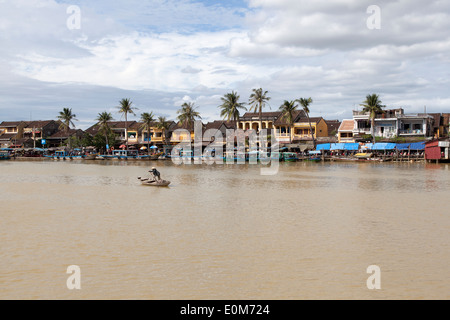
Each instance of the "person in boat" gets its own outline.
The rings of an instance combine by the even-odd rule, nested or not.
[[[151,171],[148,171],[153,174],[153,178],[158,181],[161,181],[160,174],[160,172],[154,167],[153,166]]]

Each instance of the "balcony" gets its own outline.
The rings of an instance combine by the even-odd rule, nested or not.
[[[401,130],[399,131],[399,135],[408,135],[421,136],[425,135],[424,131],[420,129],[415,129],[417,130],[408,129],[410,130]]]

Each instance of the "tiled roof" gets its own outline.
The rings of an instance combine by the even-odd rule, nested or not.
[[[68,130],[61,130],[55,133],[51,136],[46,139],[62,139],[67,138],[70,136],[77,135],[75,134],[80,134],[84,131],[80,129],[70,129]]]
[[[255,121],[259,120],[259,112],[247,112],[242,116],[240,117],[240,121]],[[276,111],[274,112],[262,112],[261,115],[263,121],[268,120],[276,120],[281,114],[281,112],[280,111]]]
[[[0,127],[16,127],[25,122],[21,121],[3,121],[0,125]]]
[[[354,125],[354,121],[352,120],[343,120],[339,128],[339,131],[353,131]]]
[[[54,120],[42,120],[44,121],[38,120],[40,121],[26,121],[25,124],[26,122],[25,128],[43,128],[52,122],[54,122]]]
[[[0,136],[0,140],[5,141],[10,141],[10,140],[15,138],[17,135],[17,133],[6,133],[1,135]]]

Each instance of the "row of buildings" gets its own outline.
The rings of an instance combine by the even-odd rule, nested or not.
[[[296,111],[293,115],[293,125],[289,125],[281,112],[263,112],[261,120],[258,113],[247,112],[240,118],[239,122],[218,120],[202,124],[202,135],[208,130],[219,130],[225,138],[227,130],[232,129],[254,130],[267,129],[269,135],[274,135],[283,144],[298,145],[312,143],[313,138],[323,141],[335,141],[340,122],[336,120],[330,121],[320,117],[313,117],[308,119],[303,111]],[[99,131],[100,127],[97,123],[85,130],[77,129],[61,130],[61,121],[51,120],[45,121],[5,121],[0,123],[0,147],[5,148],[31,148],[43,145],[47,148],[58,147],[64,145],[69,137],[81,138],[86,134],[94,137]],[[109,126],[117,138],[113,147],[118,148],[127,141],[129,146],[137,148],[150,144],[160,147],[167,145],[175,145],[190,138],[193,142],[195,138],[194,126],[188,127],[182,124],[172,121],[168,123],[168,130],[163,130],[158,128],[155,123],[148,132],[143,126],[141,122],[135,121],[111,121]],[[181,133],[179,129],[184,129]],[[191,137],[186,137],[187,133]]]
[[[409,114],[404,112],[404,109],[399,108],[397,109],[390,109],[376,115],[374,121],[374,126],[373,131],[375,136],[385,140],[396,138],[440,138],[449,136],[450,117],[450,113],[427,113]],[[353,111],[353,119],[347,119],[342,121],[338,131],[338,141],[341,143],[350,142],[357,142],[372,133],[371,120],[368,113],[361,111]]]
[[[298,110],[293,113],[292,124],[287,121],[280,111],[272,112],[263,112],[261,120],[258,113],[247,112],[239,118],[239,122],[219,120],[202,124],[202,134],[208,130],[219,130],[225,136],[228,129],[256,130],[267,129],[270,135],[274,135],[282,145],[293,148],[309,149],[313,147],[313,139],[318,143],[335,142],[342,143],[369,140],[368,136],[371,132],[371,122],[368,114],[360,111],[353,111],[353,119],[347,119],[342,121],[334,120],[326,120],[321,117],[314,117],[308,118],[304,111]],[[61,130],[61,122],[54,120],[45,121],[5,121],[0,124],[0,147],[5,148],[32,148],[38,145],[47,148],[63,146],[69,137],[81,138],[85,135],[95,136],[99,131],[99,125],[96,124],[85,130],[77,129]],[[449,136],[450,118],[450,113],[438,113],[406,114],[403,109],[392,109],[376,115],[374,128],[375,136],[385,140],[401,137],[408,138],[437,138]],[[150,144],[159,147],[175,145],[186,139],[195,140],[194,126],[187,127],[173,121],[169,122],[167,130],[158,129],[155,122],[148,132],[139,121],[128,121],[126,126],[124,121],[112,121],[108,124],[117,137],[113,147],[118,148],[127,141],[130,148],[138,148]],[[181,133],[176,129],[185,129]]]

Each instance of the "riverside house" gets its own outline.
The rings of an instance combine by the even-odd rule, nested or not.
[[[434,125],[434,117],[428,113],[406,114],[404,113],[404,109],[400,108],[396,109],[385,110],[381,113],[376,114],[374,121],[374,136],[384,138],[405,137],[430,137],[433,135]],[[362,111],[353,111],[353,126],[352,135],[354,136],[349,135],[349,120],[345,120],[345,125],[341,127],[339,133],[341,139],[352,139],[356,141],[364,136],[369,135],[372,133],[370,116],[369,113]]]
[[[308,122],[308,118],[303,110],[298,110],[293,115],[293,123],[292,127],[287,121],[286,118],[282,117],[281,112],[274,124],[275,134],[280,143],[289,144],[297,144],[311,142],[313,136],[316,141],[319,138],[328,138],[329,135],[327,122],[321,117],[310,117]]]
[[[60,122],[52,120],[45,120],[43,121],[22,121],[2,122],[0,125],[0,144],[2,147],[19,148],[31,148],[41,144],[42,139],[44,139],[53,135],[59,130]]]

